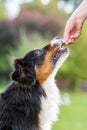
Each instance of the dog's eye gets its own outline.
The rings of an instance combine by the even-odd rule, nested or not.
[[[37,50],[37,55],[40,56],[41,54],[41,50]]]

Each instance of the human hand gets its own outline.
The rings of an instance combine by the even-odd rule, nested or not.
[[[82,28],[83,22],[82,22],[74,16],[72,15],[66,24],[64,36],[64,43],[67,44],[74,43],[76,39],[80,36]]]
[[[63,40],[64,38],[64,43],[67,44],[74,43],[79,36],[80,36],[82,29],[83,24],[85,20],[87,17],[87,0],[83,0],[81,4],[79,6],[73,13],[67,22],[66,25],[64,33],[64,37]]]

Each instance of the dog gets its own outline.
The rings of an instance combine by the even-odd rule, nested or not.
[[[69,54],[69,50],[65,48],[62,47],[63,45],[62,39],[58,36],[57,37],[53,39],[50,43],[41,49],[36,49],[32,50],[26,54],[23,58],[15,58],[14,63],[14,70],[11,75],[12,80],[13,80],[6,90],[2,93],[1,92],[0,101],[0,130],[50,130],[53,122],[57,120],[57,116],[59,113],[59,108],[61,100],[60,98],[60,94],[58,88],[55,83],[55,79],[54,78],[58,70],[61,66]]]

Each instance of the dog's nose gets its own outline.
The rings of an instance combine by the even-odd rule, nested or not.
[[[54,45],[55,44],[59,44],[59,47],[62,47],[63,46],[63,42],[62,38],[61,38],[58,36],[56,36],[52,41],[51,39],[51,44]]]

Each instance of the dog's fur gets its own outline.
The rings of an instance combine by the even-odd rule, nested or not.
[[[59,42],[59,38],[55,38],[55,39],[51,41],[51,43],[44,47],[45,48],[33,50],[28,53],[22,58],[17,58],[14,60],[14,64],[15,68],[14,71],[11,76],[13,80],[13,81],[8,87],[5,92],[2,93],[0,99],[0,130],[50,130],[52,122],[54,122],[57,118],[57,114],[59,113],[60,97],[59,91],[57,87],[56,86],[54,79],[55,76],[57,71],[60,67],[67,57],[69,53],[67,49],[62,49],[60,44]]]

